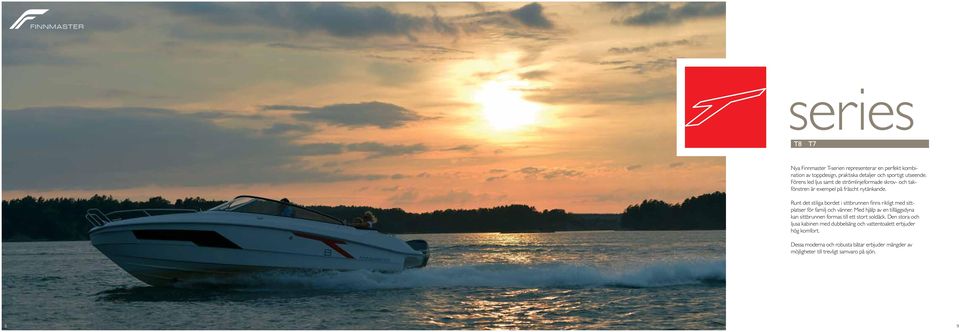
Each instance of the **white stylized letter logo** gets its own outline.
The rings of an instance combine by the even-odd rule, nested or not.
[[[20,29],[23,24],[27,21],[32,20],[38,16],[45,14],[49,9],[28,9],[11,25],[9,29]]]
[[[761,96],[766,89],[762,88],[760,89],[752,90],[699,101],[691,108],[702,108],[703,110],[692,119],[685,124],[685,127],[692,127],[699,126],[730,105],[737,102],[754,98]]]

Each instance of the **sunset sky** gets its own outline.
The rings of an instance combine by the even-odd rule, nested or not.
[[[3,3],[2,187],[4,200],[26,195],[87,197],[95,193],[138,199],[159,195],[170,199],[189,196],[224,199],[243,194],[284,197],[300,204],[394,206],[411,211],[484,207],[515,203],[580,212],[618,212],[649,197],[672,201],[725,188],[724,158],[675,158],[675,58],[724,57],[725,43],[725,6],[721,3],[670,4],[592,3],[103,3]],[[30,23],[83,23],[83,31],[5,30],[28,8],[50,8]]]

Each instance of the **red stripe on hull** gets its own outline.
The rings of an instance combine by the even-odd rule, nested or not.
[[[347,243],[341,240],[337,240],[328,238],[318,235],[309,233],[294,231],[293,234],[299,237],[305,238],[322,242],[343,256],[350,259],[354,259],[354,257],[338,245]]]

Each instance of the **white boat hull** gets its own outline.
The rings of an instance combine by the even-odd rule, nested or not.
[[[92,229],[90,233],[92,245],[123,269],[145,283],[157,286],[167,286],[192,280],[212,280],[241,273],[281,270],[365,270],[395,272],[425,264],[429,255],[413,249],[405,242],[397,238],[374,231],[281,217],[225,212],[202,212],[138,218],[114,222]]]

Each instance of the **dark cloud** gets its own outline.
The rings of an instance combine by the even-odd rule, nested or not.
[[[551,29],[554,25],[544,14],[542,5],[534,2],[523,6],[515,10],[509,11],[509,15],[524,25],[530,27],[544,29]]]
[[[425,145],[421,144],[404,145],[402,144],[393,145],[376,142],[365,142],[361,143],[354,143],[345,145],[346,150],[354,152],[364,152],[368,153],[368,159],[403,155],[415,154],[428,151],[429,150]]]
[[[534,63],[548,48],[564,41],[569,32],[559,28],[545,15],[543,5],[536,3],[530,3],[515,9],[509,10],[485,11],[480,13],[465,15],[451,19],[460,24],[464,31],[470,34],[483,34],[488,40],[509,43],[517,46],[523,51],[523,55],[518,59],[519,65],[526,65]]]
[[[634,165],[629,165],[624,168],[628,171],[631,171],[639,169],[643,167],[643,165],[641,164],[632,164]]]
[[[185,115],[214,120],[224,120],[228,119],[235,120],[239,119],[244,120],[260,120],[265,119],[265,116],[261,114],[253,114],[234,112],[223,111],[213,110],[208,111],[203,111],[188,113],[182,113]]]
[[[525,167],[515,171],[526,175],[535,175],[545,171],[545,169],[533,167]]]
[[[442,150],[447,151],[467,151],[467,152],[471,151],[475,151],[475,149],[479,146],[477,145],[467,145],[463,144],[465,145],[460,145],[453,147],[445,149]]]
[[[351,104],[336,104],[319,107],[288,105],[267,105],[262,107],[263,110],[272,110],[291,111],[295,112],[294,117],[301,120],[321,122],[333,125],[353,128],[369,126],[374,126],[386,129],[399,127],[409,122],[427,119],[409,110],[397,105],[380,102],[366,102]]]
[[[517,29],[532,28],[526,32],[538,30],[552,30],[555,26],[554,22],[547,18],[544,12],[544,8],[541,4],[533,2],[512,10],[505,10],[485,11],[478,13],[462,16],[456,19],[464,23],[465,21],[463,30],[470,32],[482,31],[485,27],[499,27],[511,29]],[[516,30],[511,30],[503,33],[517,32],[515,33],[523,33]]]
[[[456,30],[440,21],[434,21],[423,18],[405,14],[394,13],[382,7],[377,6],[368,8],[354,7],[340,3],[320,3],[316,4],[296,3],[290,4],[293,8],[285,13],[278,11],[269,12],[275,19],[288,22],[288,28],[298,31],[305,29],[311,29],[324,30],[335,36],[344,37],[363,37],[379,35],[410,35],[414,32],[433,27],[441,27],[435,31],[444,33]]]
[[[715,16],[720,15],[725,15],[725,2],[691,2],[680,6],[678,11],[681,16],[686,17]]]
[[[551,72],[544,70],[533,70],[518,74],[519,78],[530,80],[539,80],[543,79],[551,74]]]
[[[503,174],[505,175],[487,177],[485,181],[488,182],[496,181],[497,180],[504,179],[508,177],[508,174]]]
[[[80,60],[64,55],[60,48],[54,47],[54,43],[31,39],[13,36],[10,35],[22,31],[6,32],[2,39],[3,52],[2,61],[3,66],[38,65],[70,65],[80,63]]]
[[[440,34],[447,35],[452,35],[454,36],[460,34],[460,28],[457,26],[447,22],[441,17],[438,15],[436,10],[431,6],[433,10],[433,15],[429,19],[429,25],[432,29],[434,31]]]
[[[516,173],[520,173],[529,178],[553,179],[563,177],[578,177],[583,175],[583,172],[575,170],[559,168],[552,169],[532,167],[525,167],[516,171]]]
[[[620,65],[628,63],[630,63],[630,61],[628,60],[606,60],[598,62],[598,64],[603,65]]]
[[[499,37],[510,39],[525,39],[533,41],[548,43],[556,42],[560,42],[564,40],[563,38],[552,32],[536,31],[524,31],[514,30],[512,31],[507,31],[502,33]]]
[[[639,63],[631,63],[611,68],[613,70],[628,70],[633,71],[639,74],[647,73],[649,72],[675,68],[675,58],[662,58],[660,59],[651,60]]]
[[[277,123],[269,127],[262,130],[262,133],[266,135],[296,135],[308,133],[313,131],[313,128],[311,126],[304,124]]]
[[[425,145],[421,144],[404,145],[402,144],[393,145],[376,142],[346,143],[318,143],[299,145],[300,152],[305,155],[335,155],[347,152],[357,152],[366,153],[368,159],[414,154],[425,152],[429,150]]]
[[[170,3],[161,5],[172,13],[200,18],[208,22],[220,25],[255,25],[272,27],[298,32],[320,31],[339,37],[405,36],[415,40],[414,32],[430,32],[447,35],[455,35],[459,33],[459,29],[438,16],[426,17],[393,12],[381,6],[363,6],[352,4],[330,2],[318,3]]]
[[[9,110],[3,110],[3,190],[100,189],[113,189],[152,185],[163,186],[190,186],[257,183],[325,182],[384,179],[386,175],[315,171],[300,161],[306,155],[339,153],[338,144],[298,146],[278,137],[258,135],[256,131],[226,128],[216,125],[212,120],[164,109],[138,108],[107,108],[52,107]]]
[[[510,70],[502,69],[504,70],[488,71],[482,71],[473,73],[473,76],[481,80],[487,80],[492,79],[498,76],[508,72]]]
[[[345,152],[344,145],[337,143],[314,143],[310,144],[299,145],[300,153],[306,155],[314,156],[321,155],[334,155],[341,154]],[[323,166],[334,166],[338,165],[338,163],[324,163]]]
[[[683,162],[673,162],[668,165],[669,168],[679,168],[684,166],[686,164]]]
[[[683,46],[688,45],[692,43],[692,41],[688,39],[680,39],[682,40],[664,41],[651,44],[634,47],[615,47],[608,49],[608,52],[614,54],[623,54],[642,53],[646,53],[659,48],[665,48],[677,46]]]
[[[543,178],[547,179],[551,179],[561,177],[578,177],[584,174],[583,172],[575,170],[565,169],[556,169],[548,171],[543,174]]]
[[[649,26],[663,24],[675,24],[691,18],[721,16],[725,15],[725,2],[693,2],[679,4],[663,3],[635,4],[641,7],[642,11],[638,14],[627,17],[619,22],[622,24],[636,26]]]

